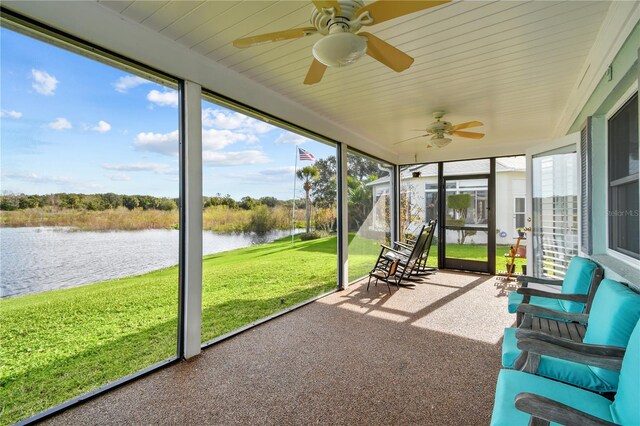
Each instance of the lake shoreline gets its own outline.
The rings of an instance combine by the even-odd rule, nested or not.
[[[178,265],[179,243],[179,230],[157,230],[159,229],[126,231],[122,230],[98,231],[70,230],[63,227],[0,227],[0,248],[3,258],[3,266],[0,272],[0,300],[52,290],[81,286],[98,282],[140,275]],[[266,243],[283,238],[289,238],[291,229],[271,231],[266,233],[203,231],[203,256]],[[298,234],[302,229],[295,229]]]

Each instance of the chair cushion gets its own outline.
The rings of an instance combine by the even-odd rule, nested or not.
[[[611,408],[612,415],[616,423],[624,425],[640,425],[640,409],[638,406],[640,391],[640,322],[637,322],[628,344],[620,373],[618,390]]]
[[[575,256],[571,261],[567,270],[564,278],[561,292],[565,294],[588,294],[590,289],[592,277],[594,272],[598,267],[596,263],[586,258]],[[569,301],[559,301],[566,312],[580,313],[583,312],[585,305],[581,303]]]
[[[601,379],[589,366],[574,362],[546,356],[542,356],[536,374],[545,377],[571,384],[586,389],[599,392],[611,392],[616,390],[617,382],[617,377],[612,383]],[[502,365],[506,368],[513,368],[513,364],[521,352],[517,347],[516,328],[505,328],[502,350]]]
[[[613,421],[610,409],[611,401],[597,394],[565,384],[515,370],[501,370],[498,377],[491,425],[528,425],[530,415],[515,408],[515,396],[522,392],[529,392],[543,396],[570,406],[607,421]]]
[[[612,346],[627,347],[631,335],[640,317],[640,295],[621,283],[605,278],[601,283],[594,298],[592,309],[590,313],[587,329],[584,338],[584,343]],[[618,377],[618,372],[592,367],[593,372],[612,386],[617,387]]]
[[[533,296],[530,299],[529,304],[535,305],[555,310],[559,310],[564,311],[564,309],[560,303],[557,299],[553,299],[541,297]],[[523,295],[519,294],[515,291],[511,291],[508,296],[508,313],[516,313],[518,304],[521,304],[524,297]]]

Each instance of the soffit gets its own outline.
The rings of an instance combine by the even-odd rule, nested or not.
[[[100,1],[102,6],[199,54],[276,92],[322,117],[398,154],[400,158],[428,161],[435,149],[425,149],[426,138],[397,145],[393,143],[421,134],[418,130],[432,121],[431,111],[446,110],[445,120],[455,123],[477,120],[485,123],[484,127],[473,129],[487,134],[481,141],[456,138],[448,147],[438,150],[452,159],[465,157],[465,153],[479,149],[507,154],[523,153],[532,141],[550,139],[572,89],[579,83],[583,66],[611,3],[599,1],[455,2],[373,26],[366,30],[415,57],[414,65],[402,73],[396,73],[367,56],[348,68],[329,68],[320,84],[308,86],[302,84],[312,59],[311,48],[320,35],[237,50],[230,43],[237,38],[307,25],[313,7],[309,1]]]

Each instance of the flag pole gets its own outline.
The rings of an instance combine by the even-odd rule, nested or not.
[[[294,144],[295,150],[295,155],[294,178],[293,192],[292,215],[292,226],[291,241],[292,245],[294,243],[295,225],[295,212],[296,190],[296,184],[297,178],[296,174],[297,170],[298,150],[298,146]]]

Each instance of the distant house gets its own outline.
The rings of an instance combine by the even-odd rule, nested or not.
[[[513,240],[517,235],[517,228],[527,226],[526,213],[525,156],[500,158],[496,159],[496,240],[498,244],[513,244]],[[407,209],[403,216],[409,218],[409,222],[418,223],[437,218],[438,204],[437,182],[438,174],[437,164],[406,166],[401,172],[401,192],[403,199],[402,206]],[[466,224],[480,225],[487,224],[488,216],[488,200],[487,183],[485,179],[464,179],[446,181],[448,195],[457,194],[469,194],[469,203],[464,220]],[[372,224],[374,228],[385,227],[386,223],[383,216],[379,214],[383,210],[380,206],[385,204],[389,189],[389,178],[388,176],[369,183],[373,190],[374,207]],[[471,175],[488,173],[486,160],[477,160],[458,163],[454,162],[445,164],[445,175]],[[486,234],[479,232],[469,238],[468,243],[486,243]],[[448,216],[452,219],[460,219],[460,210],[448,209]],[[411,229],[412,224],[403,225],[403,229]]]

